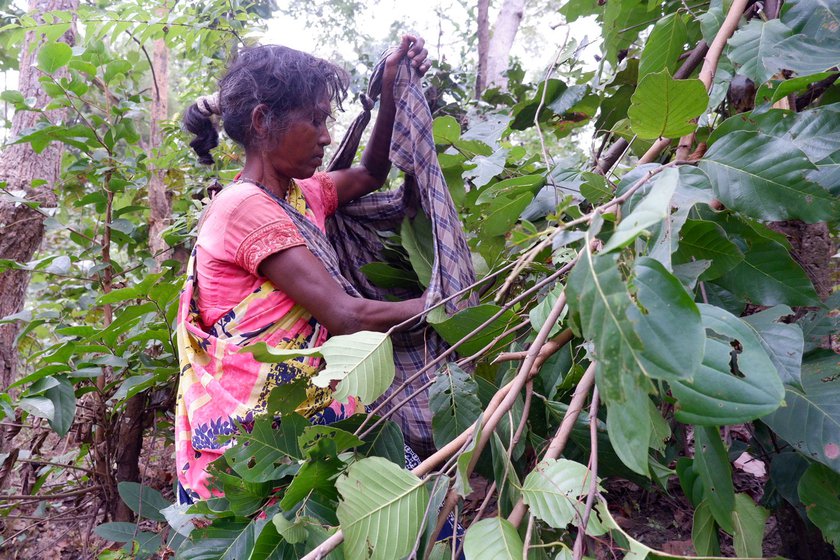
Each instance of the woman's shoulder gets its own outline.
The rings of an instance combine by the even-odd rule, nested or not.
[[[295,179],[303,191],[311,207],[316,206],[322,219],[335,213],[338,205],[337,193],[335,185],[329,173],[325,172],[317,172],[312,177],[305,179]]]

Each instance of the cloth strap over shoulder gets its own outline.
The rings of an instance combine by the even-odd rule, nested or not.
[[[405,57],[399,67],[394,86],[396,110],[389,158],[405,175],[404,183],[396,189],[373,193],[342,207],[327,223],[327,234],[344,282],[351,284],[356,292],[365,298],[382,300],[420,297],[421,293],[403,289],[384,289],[371,284],[359,268],[365,264],[383,261],[381,231],[399,231],[403,220],[424,212],[431,222],[434,253],[430,283],[426,292],[426,308],[466,288],[475,282],[470,252],[453,202],[438,163],[432,131],[432,116],[421,87],[420,78]],[[397,377],[391,391],[449,347],[432,329],[422,327],[393,335]],[[394,415],[410,445],[421,455],[428,455],[434,450],[427,390],[420,389],[437,373],[432,372],[412,382],[407,390],[394,400],[399,401],[418,391],[423,391]],[[370,119],[370,111],[381,90],[385,60],[392,51],[388,50],[375,67],[366,95],[361,98],[365,110],[353,123],[327,170],[347,169],[352,163],[363,131]],[[478,302],[475,295],[462,299],[456,298],[446,304],[445,309],[449,315]]]

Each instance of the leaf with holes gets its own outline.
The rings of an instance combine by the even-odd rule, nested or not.
[[[590,472],[585,465],[565,459],[547,459],[538,464],[525,480],[521,490],[525,502],[530,508],[533,514],[555,528],[562,529],[571,523],[579,524],[584,509],[586,497],[589,491],[591,477]],[[590,519],[590,527],[592,527],[594,519]]]
[[[705,351],[702,363],[692,380],[675,380],[671,382],[671,389],[677,400],[676,418],[682,422],[711,426],[742,423],[759,418],[776,410],[783,401],[784,391],[779,375],[754,330],[738,318],[724,310],[710,305],[698,304],[707,334]]]
[[[830,352],[820,358],[803,364],[801,376],[801,388],[786,386],[785,405],[762,419],[776,433],[809,458],[821,462],[840,474],[840,356]]]

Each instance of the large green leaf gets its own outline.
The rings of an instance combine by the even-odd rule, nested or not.
[[[376,457],[368,457],[351,465],[346,474],[339,477],[336,486],[341,496],[337,511],[337,515],[345,537],[344,546],[345,555],[354,559],[375,559],[390,560],[403,557],[411,551],[419,533],[429,494],[423,482],[419,478],[384,459]]]
[[[157,521],[165,521],[166,519],[161,510],[165,509],[171,505],[161,494],[160,492],[148,486],[129,481],[123,481],[118,484],[118,493],[125,504],[134,512],[142,517]]]
[[[799,219],[808,222],[818,222],[835,217],[840,209],[839,201],[825,190],[805,179],[805,174],[815,169],[804,153],[789,141],[762,133],[739,130],[725,135],[713,144],[699,164],[708,175],[719,198],[726,206],[763,220],[776,220]]]
[[[678,402],[676,416],[681,422],[712,426],[741,423],[762,417],[778,408],[784,396],[784,390],[779,375],[754,330],[738,318],[724,310],[710,305],[699,304],[704,326],[708,331],[703,362],[692,380],[675,380],[671,382],[671,389]]]
[[[473,424],[482,412],[482,407],[477,395],[478,388],[474,379],[454,363],[448,363],[439,372],[435,382],[429,390],[429,406],[432,412],[432,426],[435,445],[440,448],[448,443]]]
[[[321,348],[326,365],[322,371],[312,378],[312,383],[320,387],[328,387],[333,380],[340,380],[334,395],[336,400],[344,402],[351,396],[356,397],[364,404],[370,404],[387,390],[393,381],[395,372],[392,343],[388,334],[369,331],[360,331],[353,334],[334,336],[327,340]]]
[[[250,557],[257,538],[265,524],[270,522],[269,519],[259,519],[251,521],[226,518],[214,521],[212,525],[192,532],[189,540],[185,541],[175,557],[179,560],[241,560]]]
[[[798,34],[786,39],[776,46],[776,55],[770,60],[770,64],[789,70],[801,76],[827,71],[840,64],[840,46],[836,40],[817,41],[803,34]],[[802,52],[807,52],[809,56],[801,56]],[[837,25],[833,22],[829,24]]]
[[[295,460],[302,460],[303,456],[298,444],[298,439],[310,424],[305,418],[295,413],[283,417],[278,427],[274,427],[274,420],[271,416],[263,415],[256,418],[251,432],[241,431],[237,437],[237,443],[225,452],[225,460],[245,481],[256,483],[265,482],[281,478],[296,471],[296,467],[283,461],[290,457]]]
[[[840,553],[840,497],[837,490],[840,486],[840,475],[824,466],[819,464],[812,464],[801,478],[798,487],[798,493],[807,513],[808,517],[820,530],[825,540],[833,545],[836,552]]]
[[[43,45],[38,52],[37,57],[37,63],[39,68],[48,74],[52,74],[69,62],[72,57],[72,49],[68,44],[61,42],[51,42]]]
[[[811,38],[820,40],[824,39],[835,40],[837,31],[840,26],[840,6],[834,0],[789,0],[785,2],[785,7],[789,7],[781,17],[781,21],[797,33],[802,33]]]
[[[758,85],[763,84],[779,71],[771,62],[771,58],[775,57],[777,45],[791,34],[791,30],[778,19],[763,21],[759,19],[753,19],[734,34],[729,41],[731,48],[730,59],[739,66],[738,73],[751,79]]]
[[[431,315],[428,320],[436,332],[448,343],[452,345],[462,340],[471,332],[502,310],[501,307],[491,304],[483,304],[478,306],[467,308],[440,322],[436,321]],[[520,319],[513,311],[505,310],[500,316],[477,334],[462,344],[458,349],[460,354],[469,355],[479,351],[503,333]],[[501,348],[510,343],[515,336],[511,334],[499,341],[496,347]]]
[[[650,73],[655,73],[666,69],[672,74],[676,71],[679,63],[679,57],[684,50],[684,46],[688,41],[688,34],[683,15],[679,13],[672,13],[656,22],[646,42],[640,58],[638,74],[640,79]]]
[[[631,99],[631,105],[628,111],[632,129],[641,139],[654,139],[659,137],[674,138],[690,133],[696,129],[696,123],[692,122],[705,111],[709,101],[705,86],[699,79],[676,80],[666,69],[662,71],[648,74],[642,78]]]
[[[253,550],[248,560],[290,560],[298,557],[295,552],[293,544],[289,542],[279,533],[277,528],[274,523],[264,523],[255,541]],[[307,534],[304,529],[300,529],[304,536]],[[279,513],[273,518],[282,517]]]
[[[654,378],[669,380],[682,378],[691,379],[701,363],[704,354],[705,338],[700,313],[692,297],[676,277],[669,273],[662,264],[652,258],[642,257],[636,260],[634,281],[637,299],[645,313],[634,306],[629,309],[628,317],[638,324],[637,331],[641,337],[644,348],[641,358],[645,365],[645,373]],[[673,335],[679,331],[679,338]]]
[[[49,420],[50,427],[60,436],[66,435],[70,428],[75,417],[76,405],[76,399],[74,387],[65,377],[62,376],[57,378],[58,384],[44,391],[44,396],[52,402],[54,407],[54,411],[53,415]]]
[[[590,485],[590,471],[585,465],[565,459],[548,459],[539,463],[526,478],[521,490],[523,498],[533,514],[555,528],[562,529],[571,523],[579,525],[583,514],[585,498],[588,493]]]
[[[365,438],[365,443],[357,448],[356,452],[365,457],[370,456],[376,456],[385,458],[401,467],[405,467],[405,460],[404,437],[398,425],[390,420],[386,420],[374,428]],[[347,419],[331,424],[332,427],[340,428],[351,433],[356,432],[368,415],[357,414]],[[371,420],[377,420],[379,417],[373,416]]]
[[[732,511],[735,505],[735,496],[731,470],[728,457],[717,427],[710,427],[696,426],[694,431],[695,439],[695,445],[694,468],[703,482],[704,494],[704,499],[709,505],[712,514],[717,523],[729,533],[733,533]]]
[[[679,172],[675,169],[667,169],[659,174],[652,186],[648,189],[643,198],[633,206],[632,212],[621,220],[612,236],[603,248],[602,252],[609,252],[627,246],[634,239],[650,227],[663,221],[670,215],[671,200],[679,181]]]
[[[738,557],[761,557],[765,524],[769,515],[769,511],[757,505],[749,495],[739,492],[735,497],[734,509],[731,513],[734,532],[733,537],[735,552]]]
[[[431,220],[420,211],[413,220],[406,218],[403,222],[400,233],[403,246],[408,254],[410,263],[423,287],[428,287],[431,279],[434,262],[434,239]]]
[[[703,280],[709,280],[717,278],[737,265],[744,257],[741,251],[726,235],[725,230],[713,222],[702,220],[687,220],[680,232],[680,240],[678,248],[672,257],[675,264],[689,263],[708,259],[710,265],[699,277]]]
[[[697,553],[702,556],[707,556],[716,554],[720,554],[720,546],[718,536],[718,530],[707,501],[703,501],[695,508],[692,529],[692,543]]]
[[[317,492],[330,499],[335,499],[336,495],[335,484],[335,479],[344,467],[344,463],[337,459],[310,459],[303,463],[285,493],[279,504],[284,511],[290,511],[294,509],[295,505],[313,492]]]
[[[778,306],[744,317],[744,321],[754,329],[768,355],[775,365],[783,383],[787,385],[799,385],[804,344],[803,333],[799,325],[784,322],[779,319],[793,315],[793,311],[787,306]]]
[[[728,272],[715,281],[734,294],[747,299],[754,304],[767,306],[780,304],[795,305],[819,305],[819,299],[811,281],[798,263],[794,261],[787,249],[777,242],[761,237],[755,237],[747,241],[748,247],[744,252],[744,259]]]
[[[644,379],[645,365],[641,356],[643,345],[631,321],[627,319],[627,312],[633,304],[624,281],[620,276],[616,255],[594,255],[586,243],[577,266],[570,274],[567,286],[568,301],[572,314],[577,320],[584,337],[594,342],[596,358],[598,362],[597,372],[599,389],[607,401],[625,401],[631,393],[635,395],[637,388],[645,383]]]
[[[515,527],[505,519],[498,517],[493,517],[476,522],[468,528],[464,540],[464,553],[467,560],[522,560],[524,545]]]
[[[785,405],[763,419],[774,431],[808,457],[827,465],[840,474],[840,374],[840,357],[836,354],[830,353],[817,362],[809,362],[803,365],[801,379],[802,389],[786,386]]]
[[[416,274],[410,271],[398,268],[382,262],[373,262],[361,266],[360,270],[374,286],[385,288],[417,288],[417,279]]]

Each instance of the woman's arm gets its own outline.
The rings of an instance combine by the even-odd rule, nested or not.
[[[406,55],[422,77],[430,66],[423,38],[405,35],[398,49],[386,59],[382,80],[382,88],[378,113],[370,139],[362,155],[361,165],[347,169],[329,172],[337,190],[339,205],[343,205],[378,189],[383,185],[390,169],[389,152],[396,108],[393,92],[394,81],[401,61]]]
[[[424,310],[424,298],[418,298],[400,302],[384,302],[353,297],[347,294],[330,275],[321,262],[304,246],[295,246],[275,253],[264,259],[259,267],[260,274],[266,277],[277,287],[312,314],[332,334],[349,334],[364,330],[384,332],[391,327],[415,316]]]

